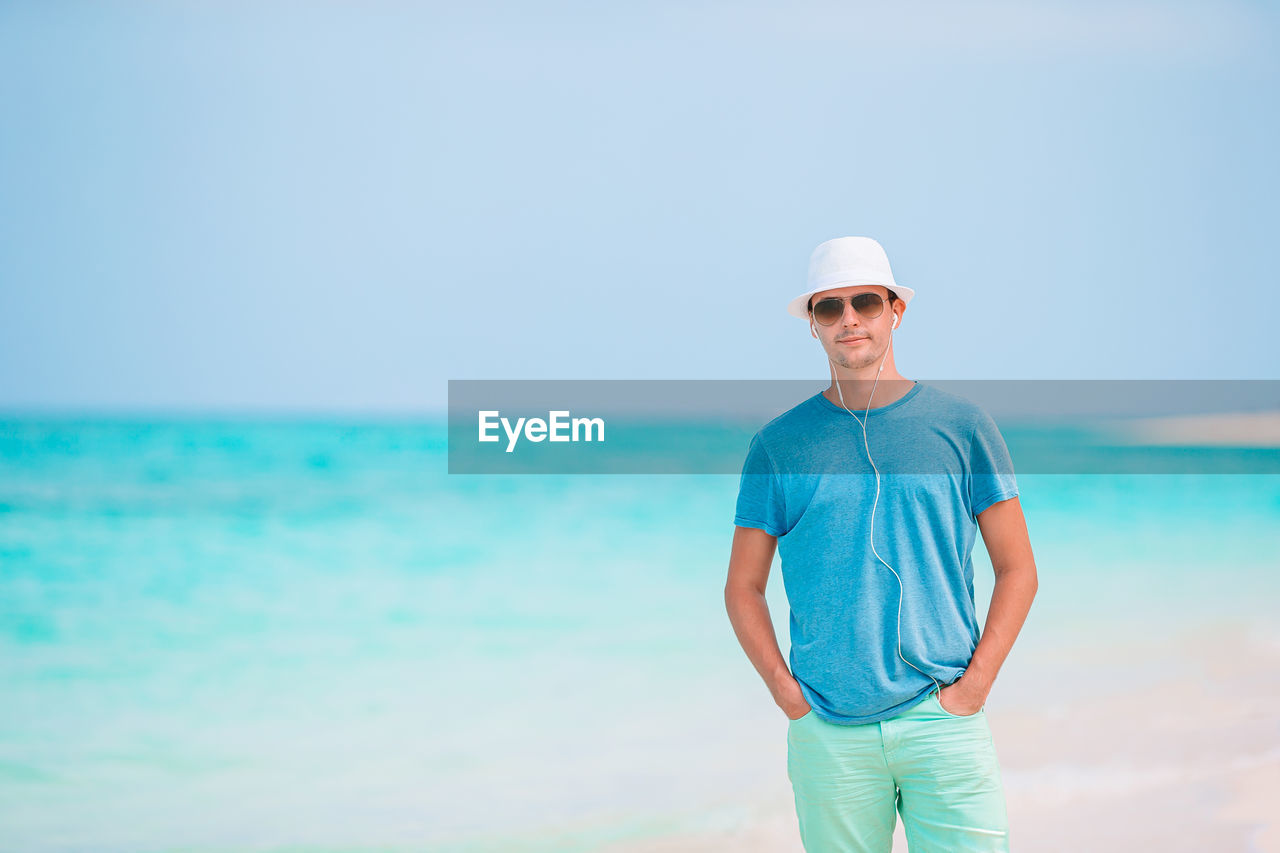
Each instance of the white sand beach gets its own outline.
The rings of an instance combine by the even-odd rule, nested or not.
[[[1113,671],[1124,651],[1104,646],[1072,653],[1074,663],[1046,693],[1043,706],[1036,710],[1003,708],[999,683],[986,709],[1000,758],[1010,816],[1011,848],[1022,853],[1058,851],[1280,851],[1280,675],[1280,643],[1241,626],[1223,622],[1208,633],[1187,633],[1142,654],[1158,651],[1166,663],[1179,660],[1180,677],[1155,679],[1138,690],[1119,689],[1107,696],[1074,696],[1089,671]],[[602,848],[612,853],[708,853],[731,850],[755,853],[800,853],[800,846],[787,780],[780,777],[771,795],[737,825],[718,831],[619,844]],[[899,821],[894,851],[908,850]]]
[[[1142,444],[1250,447],[1271,448],[1280,447],[1280,411],[1252,412],[1129,419],[1115,425],[1118,433],[1129,441]]]

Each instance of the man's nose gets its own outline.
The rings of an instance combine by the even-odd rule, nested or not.
[[[852,300],[846,300],[843,305],[844,310],[843,325],[856,325],[860,318],[852,304]]]

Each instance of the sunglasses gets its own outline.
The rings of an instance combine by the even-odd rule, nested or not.
[[[867,319],[874,319],[882,315],[884,303],[891,301],[874,293],[867,292],[841,298],[831,297],[818,300],[811,309],[814,318],[822,325],[830,325],[843,318],[845,302],[850,302],[857,313]]]

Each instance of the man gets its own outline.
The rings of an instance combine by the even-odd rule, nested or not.
[[[740,485],[725,600],[737,638],[788,720],[788,765],[802,841],[807,851],[889,853],[899,812],[911,852],[1008,851],[1008,824],[1002,781],[983,705],[1030,608],[1039,583],[1008,450],[992,419],[974,403],[898,374],[891,342],[915,290],[895,284],[883,247],[868,237],[843,237],[820,244],[811,256],[808,289],[789,304],[789,313],[808,320],[831,365],[832,385],[767,423],[752,440]],[[783,579],[790,607],[790,669],[780,653],[764,594],[775,548],[780,549]],[[996,574],[986,625],[978,637],[971,552],[979,528]]]

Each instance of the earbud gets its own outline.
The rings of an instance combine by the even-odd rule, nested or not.
[[[890,328],[895,329],[896,329],[897,325],[898,325],[900,317],[895,315],[892,327]]]

